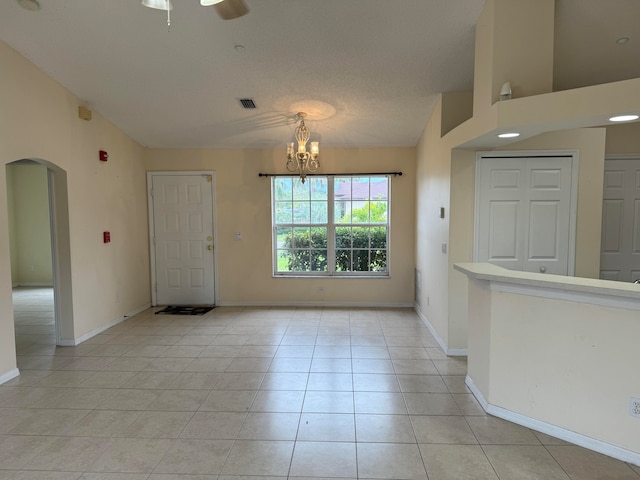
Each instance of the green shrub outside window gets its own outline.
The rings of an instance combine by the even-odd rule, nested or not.
[[[298,177],[275,177],[272,182],[274,239],[274,272],[278,275],[388,275],[389,195],[389,176],[366,177],[332,176],[309,176],[303,185]]]

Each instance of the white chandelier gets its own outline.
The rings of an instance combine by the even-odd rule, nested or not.
[[[296,114],[296,118],[299,122],[295,130],[295,137],[298,143],[298,150],[294,153],[294,141],[287,144],[287,161],[286,166],[288,171],[299,173],[302,183],[305,183],[306,175],[317,170],[319,166],[319,142],[315,141],[310,143],[310,153],[306,146],[310,136],[310,131],[306,126],[304,120],[306,114],[302,112]]]

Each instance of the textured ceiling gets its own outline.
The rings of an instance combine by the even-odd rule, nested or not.
[[[486,0],[246,0],[250,14],[228,22],[220,19],[213,8],[200,7],[198,0],[174,0],[171,30],[167,30],[166,13],[141,6],[139,0],[40,0],[40,12],[24,11],[15,0],[1,0],[0,5],[0,37],[142,145],[153,147],[202,147],[225,148],[281,147],[292,138],[295,112],[307,111],[313,140],[321,140],[321,147],[415,146],[432,111],[438,92],[471,90],[473,81],[474,26]],[[638,23],[640,0],[557,0],[555,87],[559,89],[640,76]],[[243,110],[237,99],[249,97],[256,102],[257,110]],[[620,35],[632,38],[623,47],[614,43]]]

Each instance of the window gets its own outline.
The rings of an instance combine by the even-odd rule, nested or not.
[[[273,177],[272,182],[272,194],[274,274],[282,275],[388,276],[389,201],[390,177],[386,175],[376,176],[307,176],[305,184],[297,177]]]

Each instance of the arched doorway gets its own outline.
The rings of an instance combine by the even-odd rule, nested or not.
[[[21,159],[7,164],[7,166],[24,165],[41,165],[46,167],[47,176],[48,198],[52,267],[52,276],[54,296],[54,305],[56,344],[62,346],[70,346],[75,345],[72,293],[70,244],[67,175],[65,170],[50,162],[40,159]]]

